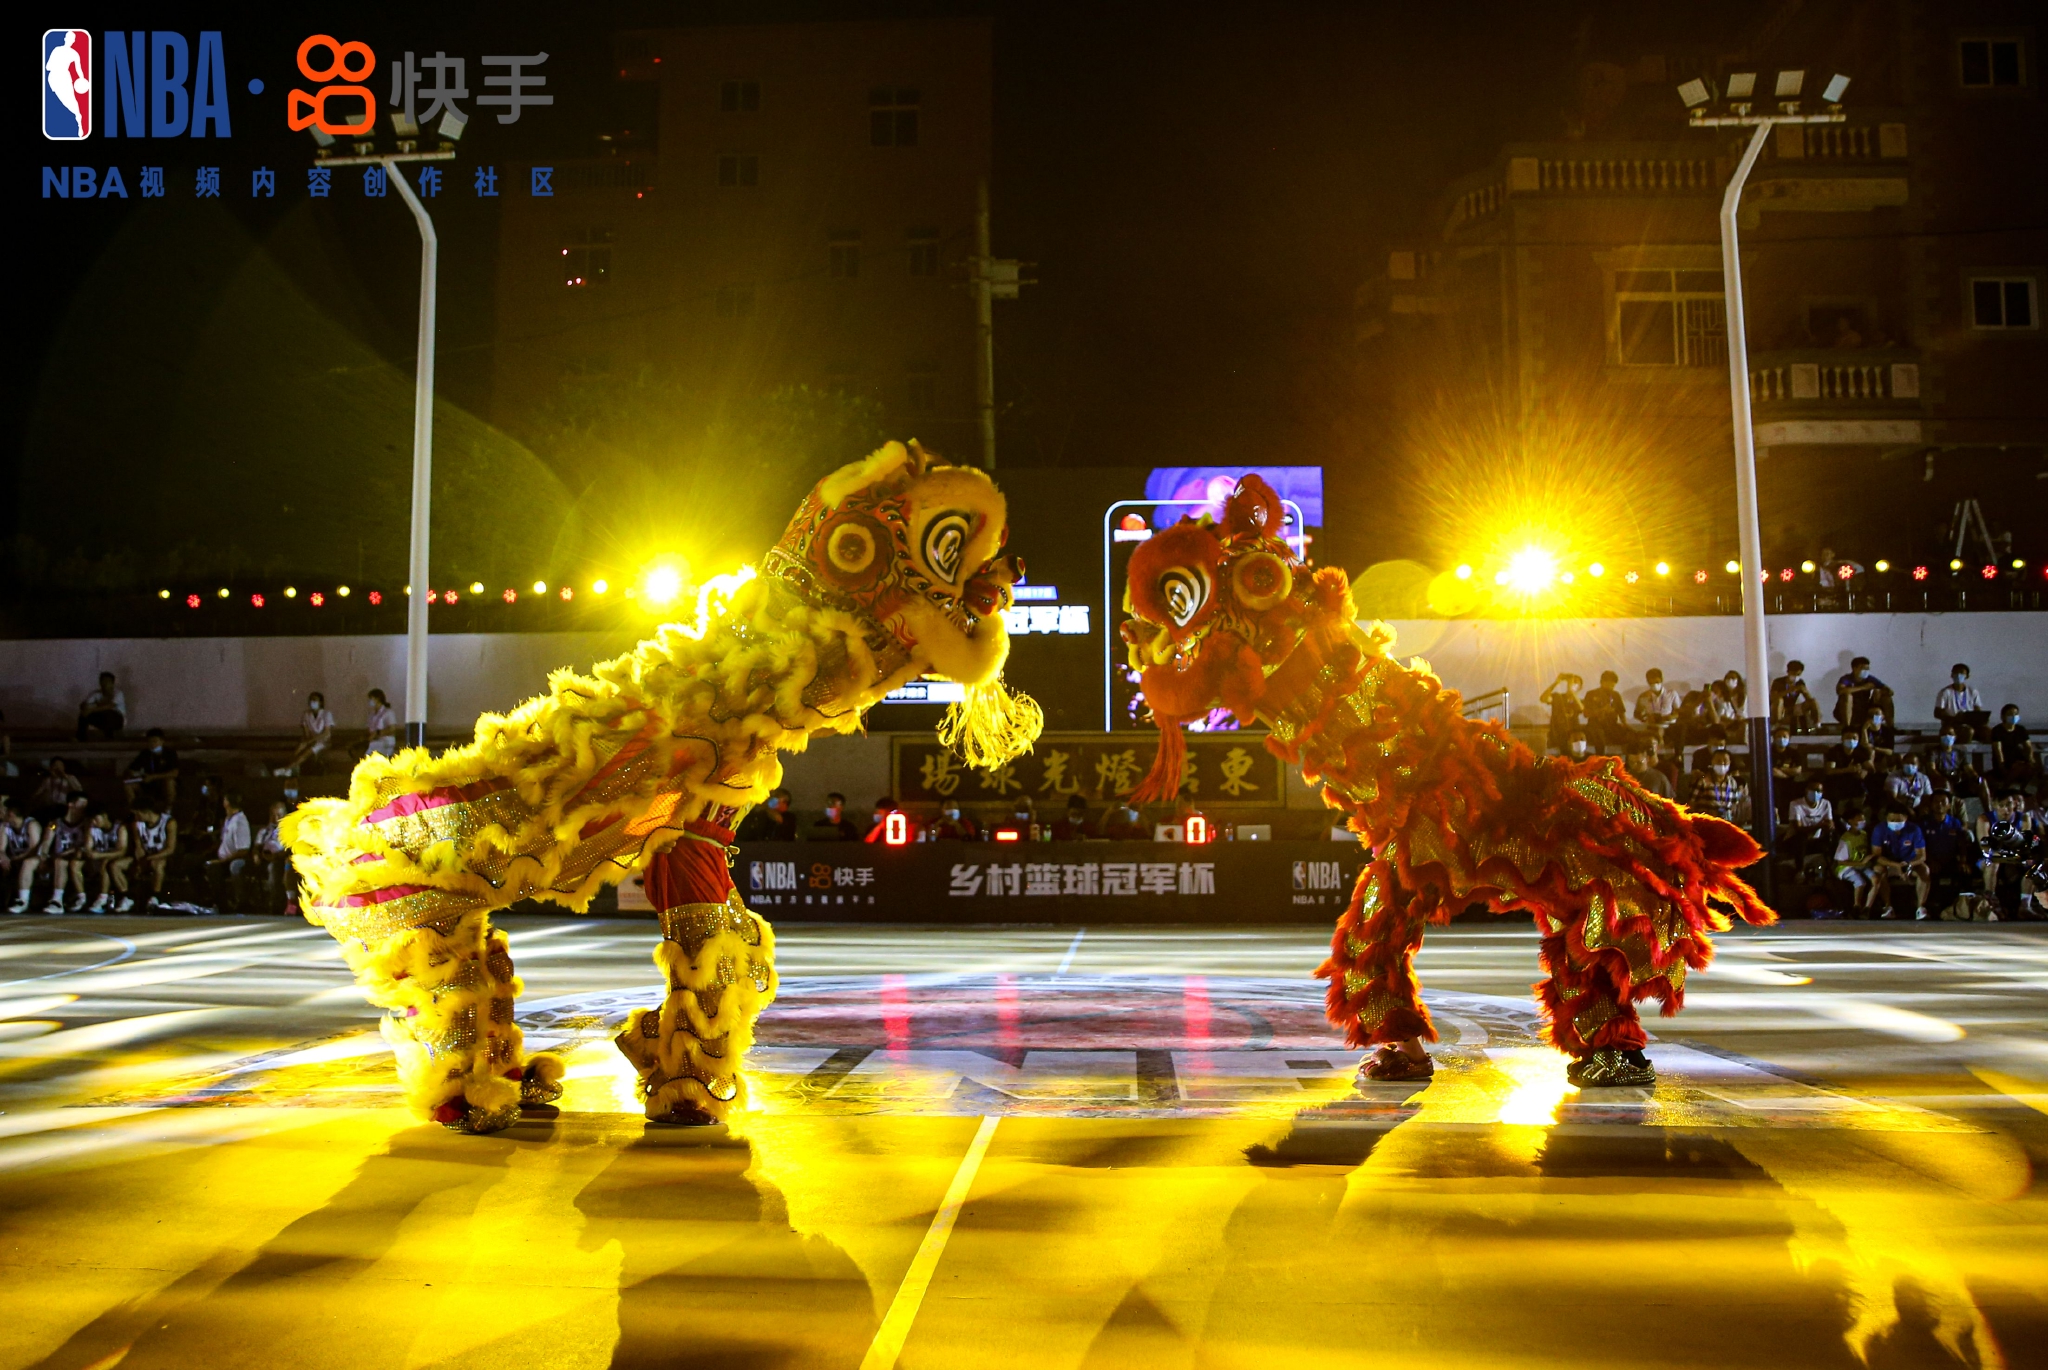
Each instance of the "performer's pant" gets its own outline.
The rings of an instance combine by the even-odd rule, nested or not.
[[[563,1064],[553,1056],[526,1057],[512,1011],[519,990],[504,931],[491,928],[487,912],[473,911],[398,930],[355,936],[344,924],[331,926],[368,1000],[387,1011],[380,1030],[393,1049],[408,1104],[420,1117],[480,1132],[497,1130],[516,1120],[522,1100],[540,1103],[558,1094]]]
[[[633,1011],[616,1043],[638,1072],[647,1117],[683,1121],[722,1120],[746,1105],[746,1080],[741,1066],[760,1012],[774,998],[773,931],[767,922],[746,908],[732,882],[726,854],[733,834],[706,821],[687,824],[688,835],[645,863],[644,886],[659,915],[663,939],[654,952],[668,989],[661,1007]]]
[[[1338,922],[1330,956],[1317,973],[1331,982],[1327,995],[1329,1020],[1345,1030],[1347,1043],[1361,1048],[1416,1037],[1437,1040],[1412,964],[1429,922],[1447,922],[1459,909],[1447,906],[1433,885],[1416,891],[1401,884],[1393,863],[1375,858],[1360,875],[1350,905]],[[1641,995],[1633,986],[1626,952],[1611,947],[1595,952],[1578,951],[1563,928],[1542,940],[1542,961],[1549,976],[1534,987],[1546,1019],[1546,1037],[1561,1050],[1577,1056],[1598,1048],[1641,1048],[1647,1042],[1633,999]]]

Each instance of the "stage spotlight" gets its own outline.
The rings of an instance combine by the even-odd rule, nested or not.
[[[592,593],[599,595],[606,594],[609,588],[608,582],[601,578],[594,581],[591,587]]]
[[[1670,573],[1670,567],[1668,562],[1660,561],[1655,564],[1654,568],[1655,574],[1661,577],[1666,576]]]
[[[160,589],[158,595],[160,599],[169,600],[171,592],[167,589]]]
[[[477,582],[472,582],[469,587],[469,593],[476,595],[480,595],[484,593],[484,585],[479,581]]]
[[[1730,574],[1738,574],[1740,570],[1740,566],[1738,562],[1733,559],[1725,563],[1724,570]]]
[[[1540,547],[1526,547],[1511,556],[1505,575],[1507,584],[1525,596],[1539,594],[1557,578],[1556,558]]]
[[[1779,100],[1796,100],[1800,95],[1803,87],[1804,71],[1797,69],[1777,72],[1774,94]]]
[[[1802,562],[1799,568],[1801,572],[1808,574],[1813,574],[1816,569],[1816,563],[1809,559]]]
[[[1959,558],[1953,558],[1949,563],[1949,569],[1953,572],[1958,572],[1962,570],[1964,566],[1964,562]]]
[[[1834,74],[1822,92],[1823,101],[1830,104],[1840,103],[1851,78],[1841,74]]]
[[[1881,573],[1887,572],[1891,569],[1888,560],[1880,559],[1874,563],[1874,569]]]
[[[1706,82],[1699,78],[1693,78],[1678,86],[1677,91],[1686,107],[1690,109],[1706,104],[1712,97],[1711,91]]]
[[[1590,564],[1587,568],[1588,575],[1596,579],[1603,577],[1605,573],[1605,569],[1604,564],[1596,561]]]
[[[1461,564],[1456,567],[1454,574],[1458,580],[1469,580],[1473,573],[1472,567],[1468,564]]]
[[[532,590],[534,594],[545,594],[547,590],[546,582],[537,580],[533,583]]]
[[[1755,89],[1756,72],[1739,72],[1730,74],[1725,81],[1725,97],[1732,101],[1746,101],[1753,98]]]
[[[666,605],[673,602],[681,592],[682,584],[680,573],[673,567],[662,566],[655,568],[648,573],[645,584],[645,595],[655,605]]]

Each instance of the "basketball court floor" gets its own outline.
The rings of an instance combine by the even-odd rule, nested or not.
[[[1728,934],[1680,1019],[1653,1021],[1656,1088],[1579,1093],[1534,1034],[1535,939],[1523,926],[1432,931],[1420,963],[1442,1038],[1428,1085],[1364,1085],[1321,1012],[1323,928],[973,928],[780,924],[781,995],[761,1021],[753,1110],[726,1129],[649,1128],[609,1037],[629,1009],[659,1000],[651,923],[565,918],[510,918],[529,1045],[564,1051],[571,1075],[559,1116],[479,1139],[416,1123],[399,1106],[388,1055],[327,934],[276,918],[0,920],[0,1367],[1029,1367],[2048,1366],[2048,1207],[2034,1176],[2048,1159],[2048,927],[1819,927]]]

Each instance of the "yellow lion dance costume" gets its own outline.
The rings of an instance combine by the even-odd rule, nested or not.
[[[695,623],[673,625],[587,676],[556,670],[546,691],[507,714],[481,716],[472,742],[436,756],[424,748],[365,758],[355,769],[347,799],[310,799],[284,821],[308,919],[336,935],[392,1046],[409,1103],[421,1116],[467,1132],[494,1132],[560,1095],[560,1058],[524,1052],[512,1005],[520,990],[505,933],[490,926],[491,911],[537,898],[583,910],[602,887],[641,872],[663,932],[654,957],[669,987],[663,1004],[631,1014],[617,1043],[637,1069],[649,1119],[680,1123],[718,1122],[747,1103],[743,1058],[776,987],[773,929],[741,902],[727,869],[737,819],[781,782],[780,751],[802,751],[813,734],[857,731],[867,709],[900,684],[927,673],[967,683],[967,701],[951,710],[940,732],[972,765],[998,765],[1029,748],[1043,721],[1035,704],[1008,692],[999,679],[1009,648],[1002,617],[1022,565],[1001,553],[1008,532],[1004,497],[981,471],[949,465],[919,447],[893,443],[817,483],[756,575],[743,572],[701,596]]]

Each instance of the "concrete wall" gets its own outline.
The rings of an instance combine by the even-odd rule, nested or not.
[[[180,731],[294,728],[308,690],[322,689],[345,727],[361,727],[366,690],[379,685],[401,702],[404,648],[401,636],[16,641],[0,643],[0,707],[13,727],[71,726],[79,702],[103,669],[117,672],[130,703],[132,728],[160,725]],[[1474,696],[1506,684],[1513,693],[1516,723],[1539,724],[1548,716],[1536,698],[1559,670],[1571,670],[1594,682],[1602,668],[1619,671],[1629,700],[1652,665],[1680,688],[1718,677],[1741,660],[1739,619],[1692,617],[1630,620],[1406,621],[1394,623],[1398,657],[1423,656],[1452,687]],[[1972,613],[1949,615],[1829,615],[1772,617],[1772,669],[1798,656],[1827,709],[1833,680],[1856,654],[1871,656],[1876,674],[1896,689],[1904,722],[1931,720],[1933,700],[1954,661],[1968,661],[1990,709],[2017,702],[2026,716],[2048,724],[2048,615]],[[465,730],[479,711],[506,709],[545,687],[547,670],[564,665],[586,667],[631,645],[627,636],[599,634],[450,634],[431,638],[432,726]],[[846,793],[855,807],[866,806],[889,785],[888,735],[823,739],[786,767],[797,805],[814,809],[830,789]]]

